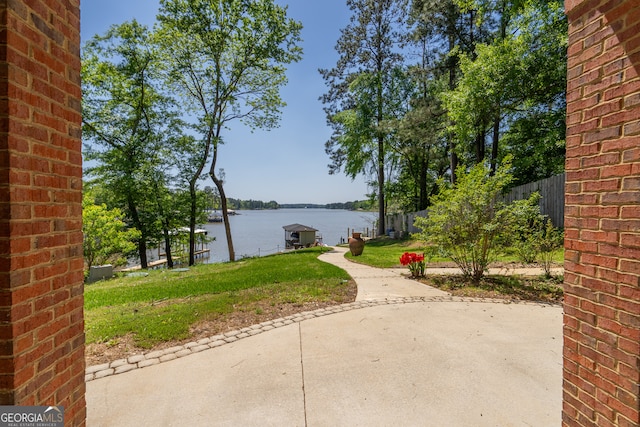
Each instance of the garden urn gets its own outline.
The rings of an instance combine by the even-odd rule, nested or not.
[[[357,256],[361,255],[363,251],[365,243],[361,237],[361,233],[357,232],[353,232],[352,237],[348,239],[349,248],[352,255]]]

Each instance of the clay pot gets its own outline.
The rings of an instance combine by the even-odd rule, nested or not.
[[[363,251],[365,243],[361,237],[361,233],[353,232],[352,237],[348,239],[349,248],[352,255],[357,256],[361,255]]]

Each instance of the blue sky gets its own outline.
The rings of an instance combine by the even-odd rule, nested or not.
[[[226,143],[222,148],[218,161],[218,168],[224,168],[226,176],[225,191],[228,197],[240,199],[274,200],[280,203],[319,203],[342,202],[366,199],[367,188],[364,178],[360,177],[353,181],[342,174],[329,175],[327,166],[329,159],[324,150],[324,143],[330,137],[331,131],[326,124],[322,104],[318,99],[327,89],[317,69],[335,66],[337,56],[334,47],[342,28],[346,26],[350,16],[344,0],[276,0],[281,4],[289,4],[288,15],[304,24],[302,32],[304,55],[302,61],[290,66],[288,72],[289,83],[281,92],[283,98],[288,105],[283,111],[280,128],[269,131],[256,131],[252,133],[239,123],[234,122],[224,136]],[[96,34],[103,34],[111,25],[121,23],[134,18],[145,25],[153,25],[158,8],[158,0],[82,0],[81,5],[81,32],[83,43]],[[211,181],[207,181],[202,185],[212,185]]]

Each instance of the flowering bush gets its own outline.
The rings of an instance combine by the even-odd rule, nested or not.
[[[412,277],[420,277],[424,275],[425,267],[425,255],[421,254],[405,252],[400,258],[400,261],[403,266],[408,266]]]

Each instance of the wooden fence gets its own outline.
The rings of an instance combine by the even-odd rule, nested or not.
[[[510,202],[517,200],[525,199],[535,192],[539,192],[541,196],[539,204],[541,213],[548,216],[552,222],[557,227],[564,227],[564,219],[565,174],[563,173],[539,181],[519,186],[512,189],[505,197],[505,201]],[[422,211],[405,214],[400,213],[396,214],[387,215],[386,219],[387,227],[387,233],[397,238],[404,236],[408,233],[416,233],[422,231],[413,225],[416,217],[426,217],[428,214],[427,209]]]
[[[519,186],[514,188],[505,196],[505,201],[510,202],[516,200],[526,199],[532,194],[537,191],[541,197],[539,204],[541,213],[548,216],[554,226],[562,228],[564,224],[565,188],[565,174],[563,173],[539,181]]]
[[[405,214],[401,213],[392,214],[386,216],[387,232],[391,237],[400,238],[406,236],[407,233],[415,233],[423,231],[413,225],[416,217],[426,217],[428,214],[427,210],[417,212],[409,213]]]

